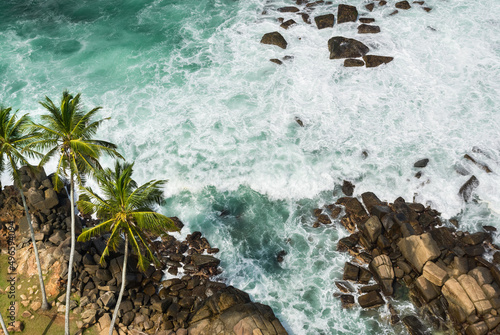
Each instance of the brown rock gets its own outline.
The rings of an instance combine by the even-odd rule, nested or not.
[[[418,318],[412,315],[404,316],[402,320],[410,335],[426,335],[430,334],[427,329],[421,322]]]
[[[370,3],[366,5],[365,4],[365,8],[369,11],[372,12],[373,10],[375,5],[373,4],[375,3]]]
[[[352,196],[354,191],[355,185],[350,182],[351,181],[344,180],[343,183],[342,188],[342,192],[347,196]],[[359,61],[355,59],[353,59],[356,61]],[[348,59],[345,60],[348,61]],[[344,65],[345,67],[345,62]]]
[[[372,291],[368,293],[363,295],[362,295],[358,298],[358,302],[362,308],[375,308],[381,306],[385,304],[384,300],[378,291]]]
[[[357,59],[345,59],[344,63],[344,67],[362,67],[365,65],[364,61]]]
[[[342,294],[340,297],[341,303],[343,308],[345,309],[353,307],[355,304],[354,296],[349,294]]]
[[[493,281],[493,277],[489,269],[485,267],[479,266],[481,267],[474,268],[473,270],[469,271],[468,275],[474,278],[480,286],[482,286],[486,284],[491,284]]]
[[[304,22],[308,24],[311,24],[311,22],[309,14],[305,13],[301,13],[301,16]]]
[[[365,23],[366,24],[375,22],[375,19],[373,18],[359,18],[359,20],[361,23]]]
[[[270,61],[278,65],[282,65],[282,61],[278,59],[270,59]]]
[[[315,17],[314,19],[318,29],[322,29],[332,27],[334,26],[334,15],[332,14],[325,14],[327,15],[323,15]]]
[[[390,258],[386,255],[380,255],[375,257],[371,263],[370,263],[369,267],[375,278],[381,287],[383,292],[387,296],[393,295],[393,288],[392,286],[395,275]]]
[[[338,15],[337,22],[338,24],[348,22],[355,22],[357,19],[358,13],[356,7],[354,6],[347,5],[343,4],[339,4],[338,7]]]
[[[488,327],[485,322],[481,321],[474,324],[468,326],[465,333],[467,334],[465,335],[484,335],[488,333]]]
[[[428,303],[434,299],[439,296],[439,291],[437,287],[427,280],[424,276],[419,276],[415,281],[415,286],[418,290],[421,296],[425,301],[427,303]]]
[[[424,265],[423,270],[423,276],[430,282],[437,286],[441,286],[445,283],[449,276],[448,275],[447,271],[439,266],[435,263],[431,261],[429,261]]]
[[[286,49],[287,45],[287,43],[283,36],[278,32],[273,32],[269,33],[266,33],[262,38],[260,43],[274,45],[281,47],[281,48]]]
[[[330,59],[355,58],[364,56],[370,50],[367,46],[360,42],[354,39],[351,39],[339,36],[331,38],[328,42],[328,46],[330,53]]]
[[[280,27],[285,28],[283,29],[287,29],[291,26],[296,24],[296,22],[292,19],[290,19],[286,21],[281,24]]]
[[[344,267],[344,271],[343,280],[345,280],[358,281],[359,271],[359,267],[347,261]]]
[[[407,10],[411,8],[411,6],[408,1],[400,1],[395,4],[395,7],[399,9]]]
[[[378,26],[363,24],[359,26],[358,27],[358,33],[361,34],[371,34],[380,33],[380,27]]]
[[[471,198],[473,190],[479,186],[479,182],[475,176],[474,175],[464,184],[463,184],[459,191],[460,196],[461,195],[465,202],[469,202]]]
[[[483,315],[489,312],[493,307],[489,301],[481,288],[473,277],[464,274],[458,277],[458,281],[473,303],[479,315]]]
[[[368,239],[371,243],[376,243],[377,239],[380,235],[382,231],[382,225],[379,219],[375,216],[371,216],[365,223],[360,226],[360,228],[363,233]]]
[[[414,235],[401,239],[397,244],[402,253],[406,260],[410,262],[419,272],[422,272],[423,267],[426,262],[430,260],[433,260],[439,257],[441,253],[439,248],[429,233],[425,233],[421,235]]]
[[[459,282],[455,278],[451,278],[442,286],[442,293],[444,297],[448,300],[448,302],[452,303],[456,305],[464,312],[466,316],[468,316],[475,312],[475,308],[473,303],[470,299],[466,292]]]
[[[394,59],[393,57],[383,56],[370,55],[366,55],[362,57],[366,64],[366,67],[377,67],[382,64],[386,64],[390,62]]]

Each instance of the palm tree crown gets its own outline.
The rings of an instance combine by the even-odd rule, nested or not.
[[[163,200],[163,194],[161,187],[166,184],[166,180],[152,180],[139,187],[131,177],[133,170],[133,164],[116,162],[114,171],[109,168],[96,172],[95,177],[103,193],[103,197],[99,196],[90,188],[81,188],[82,192],[88,200],[82,200],[78,202],[84,213],[95,213],[103,222],[85,231],[79,236],[78,241],[86,241],[92,237],[106,233],[110,233],[106,248],[102,254],[101,263],[111,250],[116,250],[122,239],[122,233],[127,238],[138,257],[138,267],[142,270],[146,270],[151,261],[158,262],[151,248],[152,242],[144,232],[150,232],[156,235],[163,235],[167,231],[177,231],[178,229],[170,218],[156,212],[151,208],[155,205],[161,205]]]
[[[116,150],[116,145],[109,142],[92,139],[102,122],[108,119],[101,119],[97,121],[92,120],[101,107],[97,107],[87,112],[82,112],[80,105],[80,93],[74,97],[65,91],[61,100],[61,106],[56,106],[47,96],[45,102],[39,102],[50,113],[41,116],[42,124],[33,124],[34,129],[40,131],[42,139],[32,144],[48,151],[42,159],[39,165],[43,165],[49,160],[57,154],[60,154],[57,167],[57,172],[54,177],[54,186],[58,189],[62,186],[59,177],[61,173],[66,174],[68,170],[82,182],[86,173],[101,167],[97,159],[104,153],[114,157],[122,157]]]

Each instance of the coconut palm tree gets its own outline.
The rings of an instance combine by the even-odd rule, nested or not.
[[[2,328],[5,335],[9,335],[9,333],[8,333],[6,325],[0,312],[0,324]]]
[[[56,106],[48,96],[41,104],[49,113],[41,116],[42,124],[33,124],[33,129],[40,132],[42,138],[32,144],[37,147],[48,151],[41,160],[40,165],[46,164],[53,156],[59,155],[56,172],[53,179],[54,188],[58,190],[62,188],[61,175],[69,177],[70,187],[71,215],[71,248],[68,269],[68,277],[66,297],[65,326],[65,334],[69,335],[69,312],[72,276],[75,247],[75,215],[74,192],[75,180],[80,184],[84,183],[86,175],[101,168],[98,160],[102,154],[123,158],[116,150],[116,145],[105,141],[92,139],[104,119],[96,121],[92,120],[101,107],[94,108],[87,113],[82,110],[80,104],[80,94],[73,96],[66,91],[62,95],[60,106]]]
[[[179,231],[173,221],[167,217],[154,211],[152,207],[163,203],[163,193],[161,189],[166,182],[165,180],[152,180],[139,187],[131,177],[133,170],[133,164],[116,162],[114,171],[109,168],[96,173],[95,177],[103,193],[103,198],[89,188],[82,188],[82,193],[87,200],[77,202],[85,214],[95,213],[102,223],[84,231],[79,237],[77,241],[86,241],[95,236],[110,233],[105,249],[101,257],[101,264],[105,263],[105,258],[111,250],[115,251],[123,239],[124,241],[124,257],[122,273],[121,287],[108,334],[112,335],[120,305],[126,284],[126,271],[129,254],[129,242],[138,258],[138,268],[144,272],[152,262],[160,264],[152,249],[152,242],[145,233],[149,232],[159,236],[169,231]]]
[[[26,146],[40,138],[39,132],[29,132],[27,126],[31,122],[27,114],[17,118],[17,112],[11,113],[11,108],[0,108],[0,173],[5,170],[4,159],[8,160],[8,166],[12,173],[14,181],[14,185],[19,189],[23,203],[29,228],[39,276],[40,286],[40,290],[42,297],[42,309],[47,310],[50,308],[46,295],[39,255],[35,239],[35,235],[31,220],[31,218],[26,201],[18,170],[18,164],[30,166],[25,156],[40,156],[42,155]]]

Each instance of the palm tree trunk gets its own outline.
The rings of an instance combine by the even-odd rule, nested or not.
[[[0,323],[2,327],[3,331],[5,335],[9,335],[8,331],[2,316],[0,312]]]
[[[31,220],[31,218],[25,198],[23,190],[21,185],[19,188],[23,203],[30,232],[36,261],[39,276],[41,295],[42,293],[42,310],[46,310],[50,309],[50,305],[48,302],[45,290],[45,286],[44,284],[41,266],[39,255],[35,239],[35,235]]]
[[[71,246],[69,262],[68,267],[68,274],[67,285],[66,298],[65,321],[65,335],[70,335],[70,326],[69,321],[70,303],[72,276],[74,259],[75,247],[75,216],[74,193],[74,177],[73,172],[71,172],[70,181],[70,192],[71,214]]]
[[[112,321],[111,322],[109,331],[109,335],[113,335],[114,326],[116,321],[119,309],[123,295],[126,284],[126,271],[128,255],[128,236],[125,232],[125,245],[124,258],[122,270],[122,279],[121,286],[118,298],[113,315]]]

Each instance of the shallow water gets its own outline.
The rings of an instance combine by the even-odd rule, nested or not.
[[[103,106],[102,117],[111,117],[98,134],[118,144],[126,159],[135,161],[136,178],[140,183],[153,178],[168,179],[166,214],[179,216],[191,230],[202,230],[212,245],[219,247],[225,281],[250,293],[252,298],[272,306],[291,334],[401,333],[387,325],[386,317],[357,310],[344,311],[333,294],[347,256],[336,252],[336,241],[347,234],[338,224],[313,230],[312,208],[332,203],[340,194],[339,186],[345,178],[356,184],[355,195],[371,190],[384,200],[392,201],[399,196],[433,206],[447,218],[458,218],[462,228],[473,231],[485,224],[500,227],[500,175],[500,117],[498,113],[500,90],[500,7],[492,0],[475,3],[463,1],[425,1],[433,10],[428,14],[416,5],[391,17],[395,0],[365,16],[375,18],[382,32],[374,35],[357,35],[357,23],[345,23],[323,31],[304,23],[296,14],[275,12],[276,8],[292,3],[284,1],[138,1],[1,1],[0,5],[0,104],[31,113],[35,118],[43,112],[37,102],[47,95],[57,101],[63,89],[82,93],[85,107]],[[330,60],[326,41],[333,36],[355,37],[372,48],[372,54],[394,56],[394,62],[377,68],[343,68],[341,60]],[[456,173],[458,166],[476,176],[480,182],[471,204],[464,204],[457,191],[469,177]],[[279,30],[288,42],[287,50],[258,43],[264,33]],[[431,160],[420,179],[415,178],[414,161],[426,157]],[[463,158],[466,152],[494,170],[488,174]],[[298,24],[287,30],[279,28],[277,17],[295,18]],[[338,0],[331,5],[318,6],[312,16],[336,12]],[[288,55],[294,57],[279,67],[268,60]],[[289,253],[280,265],[274,258],[281,249]],[[352,1],[364,15],[363,1]],[[408,305],[401,305],[402,313],[412,311]],[[302,119],[304,127],[297,125],[295,117]]]

